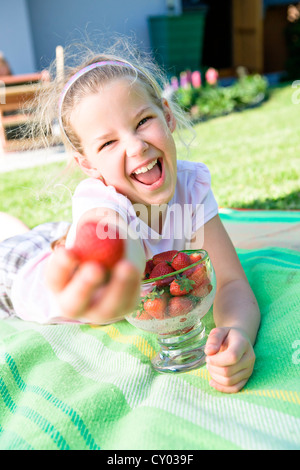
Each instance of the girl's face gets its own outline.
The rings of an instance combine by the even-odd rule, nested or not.
[[[162,104],[162,108],[155,104],[145,88],[139,80],[133,81],[128,78],[119,78],[100,88],[98,93],[87,95],[71,113],[71,124],[81,141],[83,154],[78,152],[74,155],[76,160],[84,172],[88,175],[95,178],[102,178],[105,184],[114,186],[118,192],[128,197],[132,203],[141,203],[147,205],[167,203],[173,197],[176,181],[176,149],[172,134],[175,128],[175,119],[166,100]]]

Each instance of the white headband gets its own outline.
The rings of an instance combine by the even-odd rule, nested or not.
[[[80,70],[71,77],[64,87],[61,94],[59,101],[58,111],[58,115],[59,123],[61,130],[68,141],[75,150],[77,150],[72,143],[69,138],[64,128],[62,120],[62,108],[64,101],[66,95],[73,84],[82,76],[87,73],[91,70],[95,68],[100,67],[107,65],[111,65],[131,68],[137,72],[143,73],[137,69],[132,65],[126,62],[118,61],[113,61],[107,60],[109,61],[102,61],[93,63],[87,66]]]

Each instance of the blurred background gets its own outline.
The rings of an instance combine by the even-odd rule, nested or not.
[[[126,35],[134,33],[141,46],[147,50],[154,50],[158,58],[172,71],[172,67],[181,68],[207,65],[217,68],[221,75],[232,75],[237,66],[242,65],[252,72],[269,73],[288,71],[294,75],[294,70],[299,69],[299,59],[292,64],[292,56],[300,45],[299,33],[300,27],[297,21],[297,3],[286,0],[155,0],[148,1],[134,0],[84,0],[1,0],[0,9],[0,49],[14,74],[32,73],[46,68],[55,57],[55,50],[57,45],[65,46],[90,34],[97,40],[97,32],[108,34],[117,32]],[[194,56],[190,58],[190,66],[178,50],[177,55],[170,50],[178,46],[194,49]],[[169,17],[189,14],[190,18],[180,18],[175,22]],[[294,11],[288,14],[289,6],[295,6]],[[171,31],[174,23],[175,33]]]

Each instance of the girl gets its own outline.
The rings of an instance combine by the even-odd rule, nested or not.
[[[217,205],[210,187],[210,174],[205,164],[178,160],[173,134],[183,121],[182,115],[171,100],[164,99],[161,89],[148,64],[109,55],[95,57],[72,72],[55,104],[63,137],[75,160],[87,178],[78,185],[73,198],[73,221],[66,238],[66,247],[73,246],[78,226],[88,220],[111,222],[126,234],[126,257],[115,266],[108,284],[103,268],[92,262],[80,263],[62,246],[57,246],[53,252],[47,248],[24,265],[12,283],[10,301],[14,311],[21,318],[43,322],[56,322],[60,318],[105,324],[122,318],[135,307],[140,291],[140,281],[146,259],[157,253],[173,249],[203,248],[209,253],[217,277],[217,292],[214,304],[214,319],[216,327],[210,334],[206,344],[207,366],[212,378],[210,384],[219,391],[230,393],[240,391],[252,374],[255,358],[253,347],[259,325],[260,317],[258,306],[232,244],[219,218]],[[183,221],[182,214],[186,217],[186,207],[190,216],[190,221]],[[182,234],[182,225],[190,227]],[[48,235],[47,242],[54,238]]]

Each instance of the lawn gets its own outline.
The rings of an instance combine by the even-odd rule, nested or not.
[[[195,161],[201,161],[208,165],[212,176],[212,186],[220,207],[248,208],[255,209],[300,210],[300,158],[299,105],[293,103],[292,96],[295,91],[290,84],[271,89],[271,98],[260,107],[197,124],[194,128],[196,136],[189,148],[188,155],[182,143],[178,143],[178,156],[182,159],[189,158]],[[7,211],[20,218],[31,227],[46,221],[71,220],[71,195],[80,177],[79,171],[75,171],[74,175],[64,172],[65,163],[55,163],[55,164],[1,174],[0,201],[0,211]]]
[[[196,138],[190,151],[190,159],[197,161],[201,161],[207,164],[211,172],[213,189],[220,206],[225,207],[260,209],[300,209],[300,146],[299,117],[300,105],[293,104],[292,96],[295,91],[291,85],[271,89],[271,98],[258,108],[252,109],[201,123],[195,126]]]

